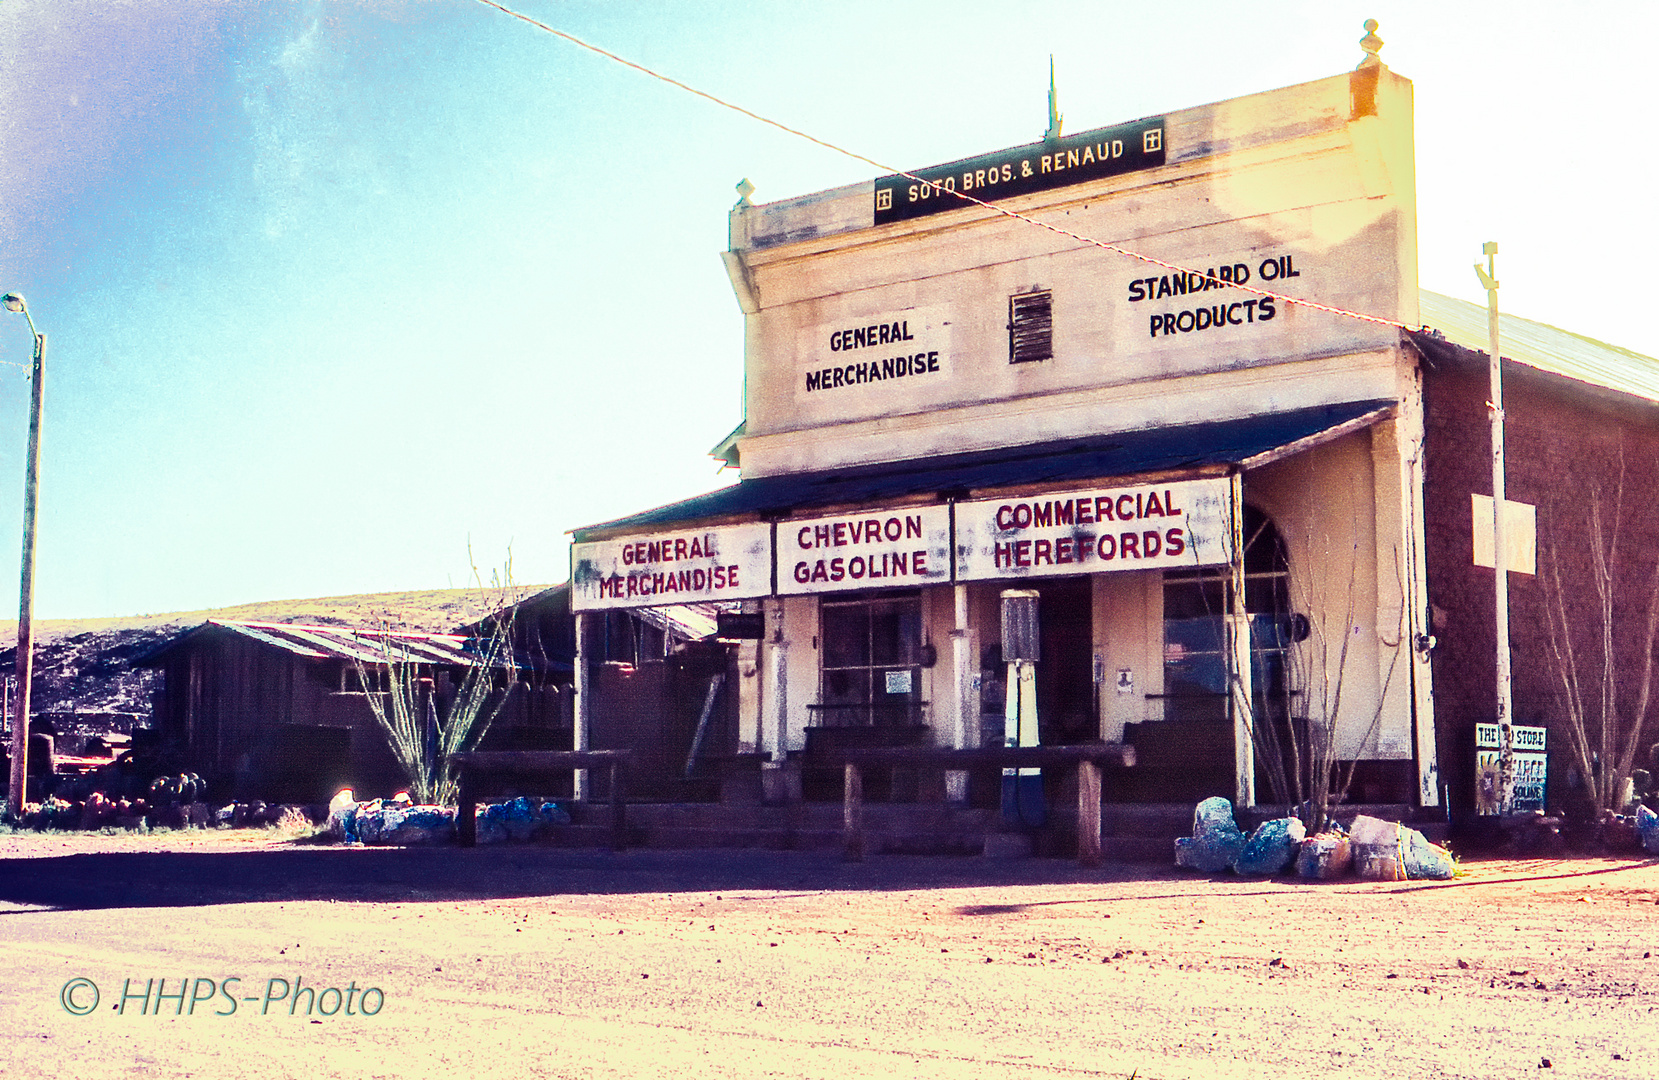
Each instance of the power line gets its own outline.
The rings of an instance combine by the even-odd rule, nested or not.
[[[1196,275],[1202,279],[1222,281],[1210,274],[1194,270],[1105,241],[1089,237],[965,193],[945,188],[941,185],[789,126],[625,58],[492,0],[477,0],[483,4],[614,62],[730,110],[839,154],[870,165],[884,173],[894,174],[927,186],[939,194],[947,194],[1005,217],[1039,227],[1087,246],[1091,246],[1179,273]],[[1381,325],[1410,330],[1408,325],[1395,320],[1354,311],[1227,280],[1224,285],[1285,303]]]

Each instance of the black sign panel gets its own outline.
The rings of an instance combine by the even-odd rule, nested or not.
[[[765,635],[763,613],[716,612],[717,627],[716,638],[730,640],[762,640]]]
[[[875,224],[883,224],[974,205],[958,195],[965,194],[986,202],[1164,165],[1165,118],[1153,117],[1125,124],[1044,141],[914,172],[925,183],[897,174],[875,181]]]

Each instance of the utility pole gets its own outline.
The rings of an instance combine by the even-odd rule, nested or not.
[[[28,735],[32,678],[32,599],[34,575],[35,529],[39,466],[38,460],[42,403],[43,365],[47,338],[35,328],[23,296],[8,292],[0,300],[0,305],[12,312],[24,314],[34,340],[32,375],[32,395],[26,471],[21,569],[20,608],[16,648],[17,708],[12,729],[11,760],[8,808],[14,818],[21,818],[26,792]]]
[[[1490,412],[1492,467],[1493,540],[1495,583],[1496,679],[1496,712],[1499,731],[1499,764],[1498,811],[1500,815],[1511,813],[1513,806],[1514,772],[1512,715],[1512,685],[1506,533],[1504,525],[1506,489],[1505,478],[1504,414],[1499,333],[1498,282],[1495,269],[1496,241],[1482,245],[1488,266],[1475,265],[1475,271],[1488,296]]]

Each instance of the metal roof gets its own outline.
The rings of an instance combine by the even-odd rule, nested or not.
[[[1659,402],[1659,360],[1601,341],[1499,311],[1500,350],[1506,359],[1543,371],[1650,400]],[[1488,310],[1485,306],[1420,289],[1419,294],[1421,321],[1452,343],[1484,355],[1489,352]]]
[[[663,526],[734,515],[782,519],[800,511],[836,506],[867,506],[914,497],[959,498],[975,492],[1028,484],[1082,482],[1212,466],[1262,464],[1282,449],[1300,449],[1350,428],[1380,420],[1396,403],[1386,399],[1327,405],[1221,421],[1120,432],[1089,437],[837,469],[743,479],[737,484],[636,515],[571,530],[578,542],[602,532]]]
[[[235,635],[309,659],[337,659],[372,666],[403,664],[468,667],[481,666],[482,658],[468,646],[472,640],[462,635],[399,632],[379,629],[225,620],[210,620],[184,632],[134,662],[136,666],[153,666],[169,653],[206,634],[225,633]],[[493,666],[507,670],[516,666],[509,660],[498,660]]]

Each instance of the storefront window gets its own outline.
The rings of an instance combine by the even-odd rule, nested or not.
[[[1166,572],[1164,578],[1164,714],[1166,720],[1225,720],[1228,715],[1229,682],[1225,614],[1229,608],[1231,571],[1225,568]],[[1270,521],[1256,509],[1245,508],[1245,606],[1251,629],[1252,685],[1256,716],[1282,719],[1288,714],[1289,688],[1286,681],[1287,621],[1289,615],[1288,564],[1282,539]]]
[[[889,726],[921,723],[920,666],[922,647],[920,595],[912,592],[869,599],[823,601],[821,608],[822,650],[821,704],[813,708],[813,723],[825,726]]]

